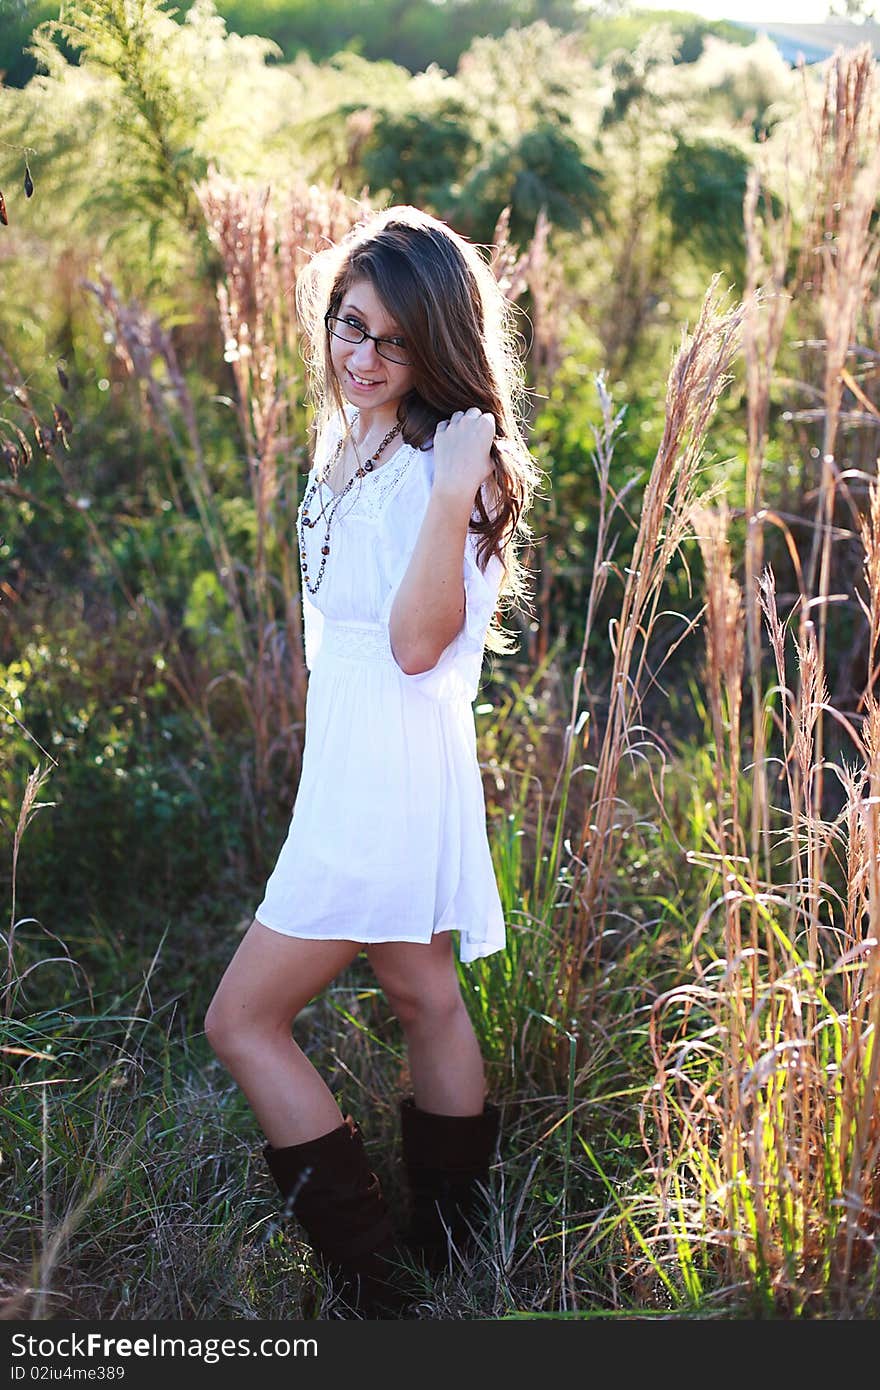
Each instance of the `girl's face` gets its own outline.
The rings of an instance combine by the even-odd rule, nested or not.
[[[383,339],[393,339],[393,344],[380,343],[381,354],[371,336],[358,343],[350,343],[333,333],[329,339],[332,364],[343,394],[350,403],[363,410],[376,411],[393,416],[400,401],[411,390],[414,380],[413,367],[391,360],[385,354],[388,350],[406,355],[406,347],[399,328],[380,300],[370,280],[363,278],[352,282],[344,294],[335,316],[347,324]],[[343,325],[330,323],[338,331]]]

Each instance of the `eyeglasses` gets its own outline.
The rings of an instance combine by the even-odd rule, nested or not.
[[[402,339],[378,337],[367,332],[356,320],[334,316],[328,313],[323,321],[331,334],[351,344],[359,344],[369,338],[375,343],[376,351],[384,358],[399,365],[411,365]]]

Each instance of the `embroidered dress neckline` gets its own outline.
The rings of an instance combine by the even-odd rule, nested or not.
[[[403,442],[393,453],[380,464],[369,471],[359,480],[361,485],[381,474],[387,469],[391,468],[411,446]],[[317,465],[314,470],[319,486],[327,492],[331,500],[335,500],[343,494],[333,492],[329,485],[320,475]],[[360,489],[356,487],[353,491],[357,493]]]

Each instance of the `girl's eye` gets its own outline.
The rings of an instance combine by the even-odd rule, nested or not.
[[[385,340],[401,349],[405,349],[406,345],[405,339],[401,337],[392,337]]]
[[[349,315],[345,317],[344,322],[360,330],[364,330],[364,325],[355,315]]]

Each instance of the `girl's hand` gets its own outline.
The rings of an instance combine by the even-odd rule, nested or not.
[[[473,506],[476,495],[482,484],[493,475],[493,465],[490,452],[496,436],[496,424],[494,416],[489,412],[482,412],[477,406],[464,411],[455,411],[449,420],[439,421],[434,438],[434,459],[435,467],[433,489],[435,493],[468,501]]]

